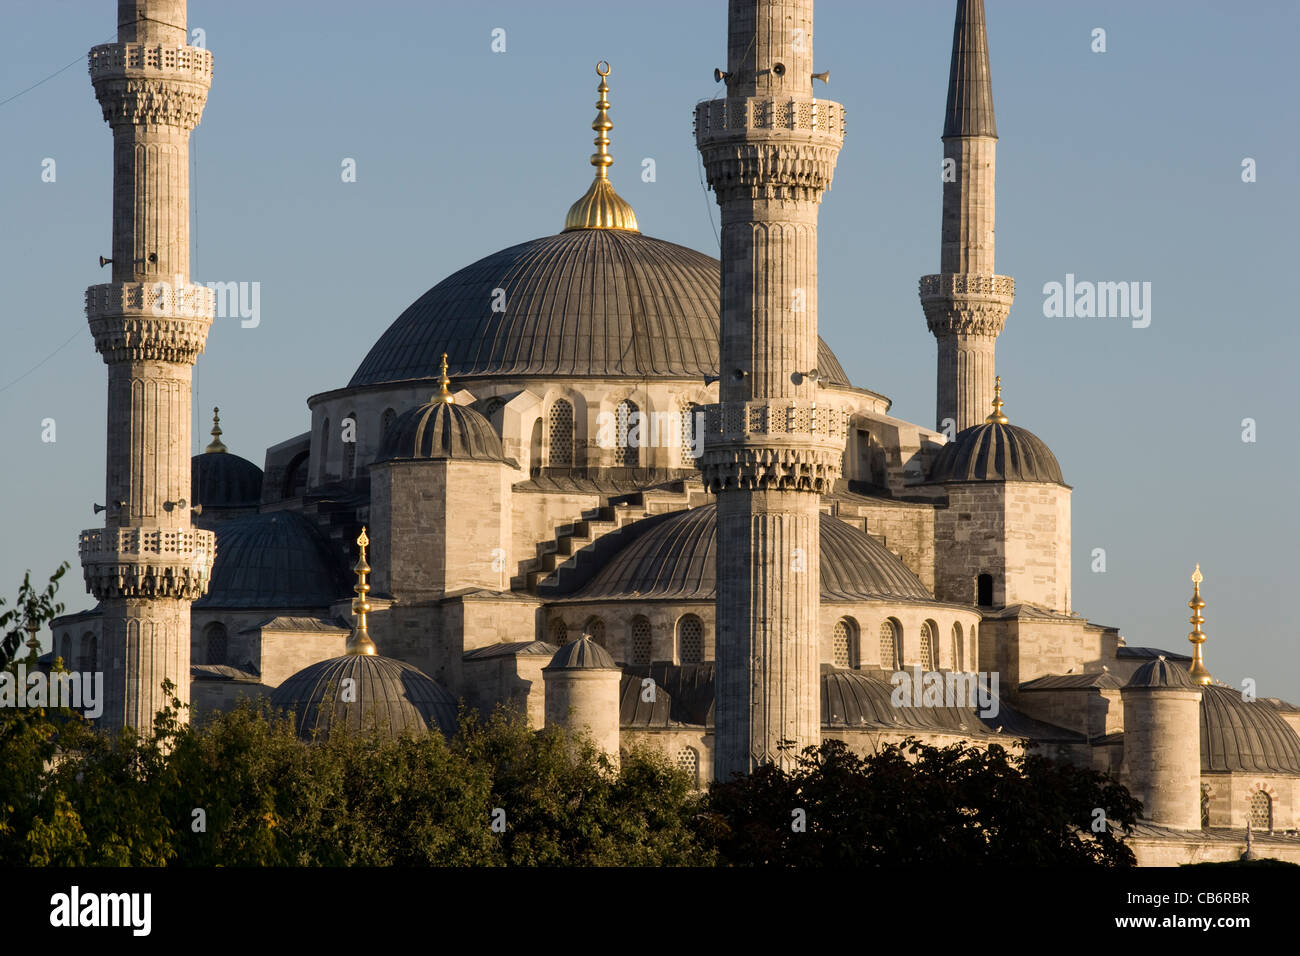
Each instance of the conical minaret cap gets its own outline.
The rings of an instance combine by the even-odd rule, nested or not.
[[[982,136],[997,138],[983,0],[957,0],[948,96],[943,137]]]
[[[597,135],[594,142],[598,150],[589,160],[596,169],[596,176],[590,188],[570,209],[566,217],[564,231],[583,229],[614,229],[639,232],[635,214],[630,205],[617,194],[608,179],[607,170],[614,161],[608,150],[610,142],[609,133],[613,125],[608,115],[610,105],[607,95],[609,89],[606,79],[610,72],[609,63],[600,60],[595,67],[601,79],[598,88],[600,98],[597,104],[598,115],[591,125]]]

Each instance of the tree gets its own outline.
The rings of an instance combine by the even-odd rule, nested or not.
[[[1127,866],[1136,861],[1123,840],[1142,807],[1113,777],[1036,755],[1016,756],[996,744],[983,749],[961,743],[938,749],[911,738],[869,757],[856,756],[842,741],[828,740],[804,752],[791,773],[769,766],[712,787],[700,822],[703,839],[715,843],[723,861],[738,865],[839,866],[975,864]],[[1099,808],[1104,816],[1105,826],[1094,833]]]

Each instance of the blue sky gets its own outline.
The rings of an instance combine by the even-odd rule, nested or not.
[[[1009,417],[1049,442],[1073,488],[1074,609],[1093,620],[1120,627],[1129,643],[1185,651],[1192,564],[1205,571],[1207,663],[1220,680],[1257,679],[1259,693],[1300,699],[1300,661],[1293,618],[1297,558],[1296,333],[1295,265],[1300,192],[1294,51],[1300,42],[1300,5],[1293,2],[987,2],[999,134],[997,271],[1017,278],[1017,300],[997,350]],[[372,343],[408,304],[450,272],[497,249],[560,230],[565,210],[589,185],[596,59],[612,62],[613,180],[648,234],[716,254],[716,204],[704,190],[690,125],[695,101],[718,94],[711,70],[726,63],[724,2],[274,2],[191,0],[190,26],[203,28],[216,60],[213,89],[193,144],[194,278],[261,282],[261,324],[251,329],[230,318],[216,323],[195,376],[196,450],[206,442],[207,409],[221,405],[227,445],[260,464],[266,447],[308,428],[307,395],[344,385]],[[42,578],[62,559],[73,563],[62,595],[72,611],[88,605],[76,561],[76,532],[99,523],[90,506],[103,498],[105,370],[84,321],[84,288],[107,279],[95,259],[110,250],[111,142],[85,71],[85,51],[114,36],[114,3],[53,1],[9,7],[0,44],[0,101],[77,59],[76,65],[0,108],[5,145],[0,151],[0,262],[5,263],[6,346],[0,354],[0,436],[8,453],[3,486],[8,542],[0,559],[0,593],[11,596],[26,567]],[[895,415],[927,425],[933,421],[935,348],[917,300],[916,278],[938,270],[941,134],[954,2],[821,2],[817,8],[816,67],[832,72],[826,94],[848,109],[848,136],[821,215],[820,328],[855,382],[893,397]],[[1044,318],[1042,286],[1069,274],[1080,280],[1151,282],[1152,320]],[[340,182],[343,158],[357,160],[357,183]],[[1106,573],[1091,572],[1093,548],[1106,549]],[[656,159],[656,182],[639,178],[643,157]],[[1241,161],[1255,159],[1257,182],[1242,183]],[[506,30],[506,53],[491,52],[491,32]],[[1096,27],[1106,29],[1107,52],[1090,50]],[[56,442],[41,442],[44,418],[56,420]],[[1256,420],[1256,442],[1241,441],[1244,418]],[[56,160],[56,182],[40,179],[45,157]]]

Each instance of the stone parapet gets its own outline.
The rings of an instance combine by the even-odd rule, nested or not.
[[[1014,278],[1006,276],[955,273],[922,276],[919,283],[919,294],[929,330],[936,335],[973,335],[998,336],[1004,328],[1015,294]]]
[[[750,402],[725,402],[705,407],[704,446],[699,465],[706,486],[713,493],[729,489],[829,492],[841,473],[847,421],[843,410],[807,403],[754,401]]]
[[[109,43],[93,47],[89,54],[89,73],[106,122],[113,126],[151,125],[176,127],[190,131],[200,122],[212,78],[213,64],[211,51],[190,46],[176,47],[136,43]]]
[[[109,528],[89,529],[81,532],[79,549],[87,590],[100,600],[139,598],[172,598],[189,601],[199,598],[207,591],[216,551],[215,535],[205,529]]]
[[[85,293],[86,312],[97,350],[103,355],[106,363],[150,360],[192,365],[204,348],[208,332],[216,312],[215,291],[204,286],[188,283],[173,286],[163,282],[117,282],[90,286]]]

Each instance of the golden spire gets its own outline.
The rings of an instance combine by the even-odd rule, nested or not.
[[[590,157],[590,162],[596,169],[595,179],[585,195],[572,205],[566,217],[565,231],[580,229],[617,229],[638,232],[635,214],[630,205],[615,192],[608,179],[607,170],[614,161],[608,149],[610,143],[609,132],[613,126],[608,116],[609,104],[607,96],[609,88],[605,79],[611,71],[607,61],[598,61],[596,69],[601,78],[598,90],[600,98],[597,104],[598,113],[591,127],[598,134],[593,141],[598,151]]]
[[[995,392],[992,404],[993,410],[991,414],[987,416],[985,422],[992,424],[1000,424],[1004,425],[1009,424],[1009,420],[1003,412],[1003,403],[1001,397],[1001,380],[1000,376],[995,376]]]
[[[352,610],[355,617],[354,626],[347,640],[346,651],[347,655],[365,655],[374,656],[377,652],[376,646],[368,634],[366,616],[371,608],[366,597],[370,589],[366,578],[371,570],[366,560],[366,549],[369,541],[364,525],[358,539],[359,557],[354,569],[357,576],[357,583],[354,588],[356,595],[352,602]]]
[[[433,397],[432,402],[436,403],[455,404],[455,400],[449,389],[450,381],[448,374],[447,352],[442,354],[439,384],[440,382],[440,390],[438,394]]]
[[[213,426],[210,432],[213,438],[212,442],[205,449],[205,453],[224,453],[228,451],[227,447],[221,442],[220,437],[222,433],[219,423],[219,408],[214,406],[213,413]]]
[[[1193,661],[1189,673],[1194,684],[1208,685],[1213,682],[1212,676],[1204,664],[1202,654],[1202,645],[1207,639],[1201,629],[1204,619],[1200,612],[1206,604],[1200,596],[1199,587],[1204,578],[1197,563],[1191,579],[1194,585],[1193,595],[1188,604],[1193,613],[1189,620],[1194,629],[1187,637],[1194,645]]]

